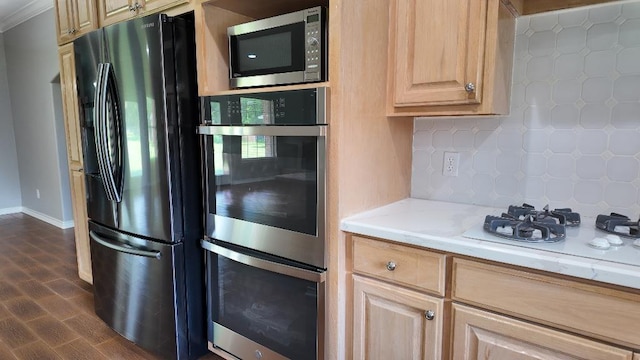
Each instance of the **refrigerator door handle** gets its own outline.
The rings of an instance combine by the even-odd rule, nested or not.
[[[96,141],[100,171],[107,198],[112,201],[120,202],[122,198],[122,153],[121,124],[119,104],[112,67],[110,63],[103,63],[98,65],[98,80],[96,98]],[[108,123],[112,118],[112,124]]]
[[[93,231],[90,231],[89,234],[91,239],[104,246],[119,252],[135,255],[157,259],[161,259],[161,252],[157,251],[153,251],[143,250],[133,247],[129,246],[124,246],[120,243],[106,238],[102,237]]]

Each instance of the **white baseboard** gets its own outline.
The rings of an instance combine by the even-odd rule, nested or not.
[[[67,221],[62,221],[37,211],[24,207],[22,207],[20,212],[21,212],[38,219],[48,223],[61,229],[73,228],[74,224],[73,220]]]
[[[22,207],[14,207],[12,208],[6,208],[0,209],[0,215],[4,215],[17,213],[21,213],[23,209]]]

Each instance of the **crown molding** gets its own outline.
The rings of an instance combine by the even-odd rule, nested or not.
[[[53,1],[49,0],[34,0],[29,2],[11,14],[5,17],[0,19],[0,34],[34,17],[52,8],[53,8]]]

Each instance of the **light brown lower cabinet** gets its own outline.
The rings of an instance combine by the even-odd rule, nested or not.
[[[78,274],[81,279],[92,284],[92,274],[90,249],[88,227],[88,218],[86,204],[85,175],[82,169],[70,170],[70,186],[72,194],[72,202],[74,217],[74,230],[76,250],[76,254],[78,269]]]
[[[640,360],[640,353],[635,353],[634,358],[632,359],[636,360]]]
[[[593,360],[597,359],[606,360],[631,360],[634,355],[631,351],[551,329],[541,326],[458,304],[453,304],[453,322],[452,359],[461,360],[514,360],[537,359],[559,360],[578,359]]]
[[[435,297],[384,282],[359,276],[353,274],[354,292],[354,338],[353,359],[381,360],[396,359],[414,359],[437,360],[442,359],[442,341],[444,310],[444,299]]]

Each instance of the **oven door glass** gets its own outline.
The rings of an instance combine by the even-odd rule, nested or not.
[[[297,23],[230,37],[231,67],[233,77],[262,75],[301,71],[305,71],[305,38],[305,22]]]
[[[207,251],[209,315],[212,322],[210,338],[213,344],[237,356],[243,357],[243,351],[249,351],[253,356],[256,343],[289,359],[318,359],[319,331],[322,327],[318,317],[323,316],[324,274],[280,264],[241,253],[203,241],[203,246]],[[244,345],[237,347],[237,343],[248,340]],[[304,277],[299,279],[299,273],[306,273]]]
[[[208,155],[209,209],[219,216],[237,219],[305,234],[316,235],[318,226],[318,194],[319,138],[315,136],[222,135],[207,136]]]

